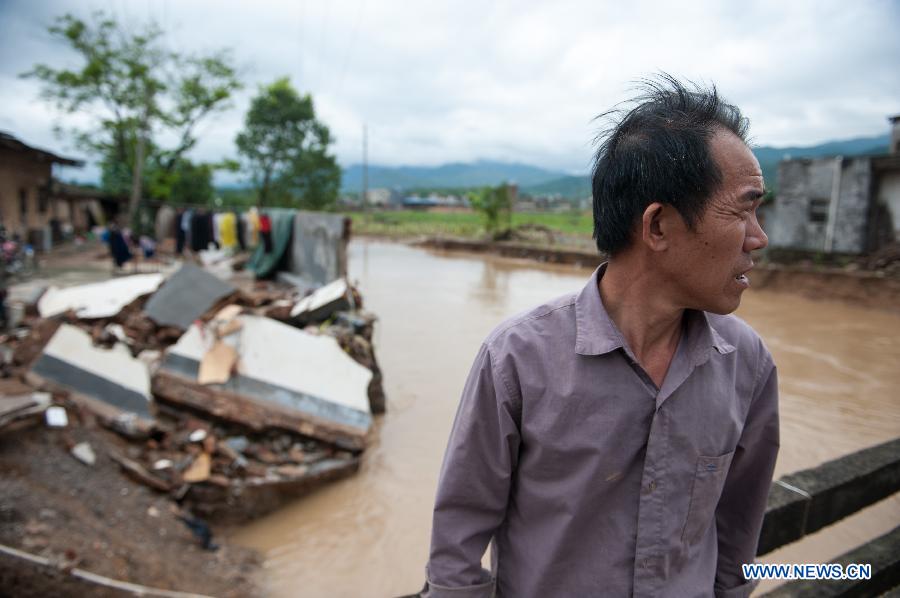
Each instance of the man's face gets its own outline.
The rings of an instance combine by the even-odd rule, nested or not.
[[[742,293],[749,287],[749,280],[746,274],[753,264],[751,252],[765,247],[769,241],[758,223],[756,212],[765,191],[760,166],[749,148],[735,135],[726,131],[719,131],[710,139],[710,151],[721,172],[722,182],[711,198],[704,215],[691,232],[686,226],[674,235],[669,261],[677,270],[672,278],[677,287],[676,296],[683,307],[723,314],[731,313],[739,306]]]

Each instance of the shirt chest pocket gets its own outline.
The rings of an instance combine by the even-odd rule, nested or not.
[[[717,457],[703,456],[698,457],[691,493],[689,508],[682,536],[682,543],[693,544],[701,537],[714,517],[715,509],[722,491],[734,451]]]

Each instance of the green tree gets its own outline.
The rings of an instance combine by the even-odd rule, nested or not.
[[[261,87],[258,95],[254,97],[245,118],[245,128],[236,137],[237,150],[243,158],[256,186],[260,205],[296,206],[312,209],[323,209],[335,204],[340,186],[340,170],[333,156],[328,153],[328,146],[332,141],[328,128],[315,118],[313,102],[309,94],[301,95],[293,88],[288,78],[281,78],[270,85]]]
[[[481,213],[485,219],[485,228],[487,232],[492,234],[497,232],[502,221],[506,228],[510,228],[511,224],[512,200],[512,194],[508,185],[504,184],[496,187],[484,187],[470,194],[469,198],[472,208]]]
[[[187,159],[183,158],[177,161],[172,168],[159,164],[151,164],[147,176],[147,195],[152,198],[180,203],[205,204],[210,205],[214,198],[214,189],[212,181],[212,175],[217,165],[205,163],[195,163]]]
[[[173,173],[184,166],[184,155],[197,143],[196,128],[203,119],[228,107],[231,94],[241,86],[229,54],[224,50],[200,57],[166,50],[163,31],[152,22],[132,32],[100,11],[93,14],[91,20],[83,20],[69,14],[57,18],[48,29],[51,35],[67,44],[80,59],[80,66],[71,69],[39,64],[23,75],[43,82],[41,96],[65,112],[89,115],[92,121],[89,128],[70,130],[77,143],[99,157],[103,171],[103,184],[108,190],[122,192],[127,185],[132,190],[129,216],[133,223],[139,208],[144,183],[151,165],[167,174]],[[170,147],[163,147],[155,141],[165,136],[178,140]]]

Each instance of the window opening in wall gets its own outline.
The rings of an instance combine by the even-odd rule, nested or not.
[[[810,223],[823,223],[827,222],[830,200],[821,198],[812,198],[809,203],[809,209],[808,218]]]
[[[27,196],[27,190],[23,188],[19,190],[19,199],[20,219],[22,224],[25,225],[27,222],[28,207]]]

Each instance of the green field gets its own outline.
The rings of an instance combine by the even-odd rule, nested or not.
[[[475,212],[447,212],[403,211],[377,211],[364,214],[358,212],[346,213],[351,218],[354,233],[400,237],[428,235],[441,235],[474,238],[486,235],[483,216]],[[592,218],[589,212],[573,212],[571,213],[512,213],[512,224],[513,228],[526,224],[541,225],[560,233],[590,238],[592,231]]]

